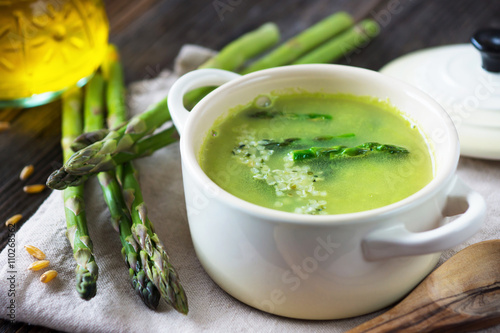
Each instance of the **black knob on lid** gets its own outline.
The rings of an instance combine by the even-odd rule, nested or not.
[[[500,29],[483,29],[476,32],[471,39],[471,43],[480,51],[482,59],[482,67],[488,71],[493,72],[500,72]]]

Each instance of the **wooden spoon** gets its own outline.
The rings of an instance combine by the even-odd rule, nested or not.
[[[500,324],[500,240],[489,240],[472,245],[462,250],[453,256],[423,280],[409,295],[393,308],[385,313],[347,332],[351,333],[370,332],[466,332],[485,328]]]

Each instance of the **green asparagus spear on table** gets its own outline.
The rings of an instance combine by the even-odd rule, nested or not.
[[[64,190],[70,187],[80,186],[88,179],[90,175],[83,175],[83,176],[68,174],[62,167],[54,171],[49,177],[46,184],[50,188],[56,190]]]
[[[354,22],[351,16],[345,12],[338,12],[324,19],[285,42],[269,54],[253,63],[240,73],[245,74],[259,70],[280,66],[290,63],[302,55],[313,49],[334,36],[353,25]]]
[[[116,177],[116,170],[121,168],[121,165],[117,165],[116,169],[108,171],[100,172],[97,176],[112,218],[112,223],[115,228],[120,234],[120,238],[122,245],[122,255],[129,270],[129,274],[133,287],[146,305],[153,310],[158,306],[161,295],[150,279],[148,279],[143,269],[144,266],[140,260],[139,251],[140,249],[131,232],[131,227],[132,223],[129,210],[124,200],[121,186]],[[123,79],[121,64],[118,60],[118,53],[114,45],[110,45],[108,49],[108,58],[103,67],[107,78],[106,93],[106,102],[108,113],[106,120],[109,128],[113,128],[117,122],[115,120],[117,116],[117,108],[125,105],[125,91],[120,83]]]
[[[122,190],[116,178],[115,170],[111,170],[102,172],[97,175],[101,188],[111,216],[111,220],[115,228],[119,231],[122,248],[121,252],[128,268],[131,281],[133,287],[146,305],[153,310],[159,305],[160,294],[158,290],[147,276],[141,261],[139,254],[140,249],[133,236],[130,228],[132,224],[129,212],[122,195]]]
[[[104,110],[103,95],[105,83],[103,78],[101,74],[97,72],[85,87],[84,108],[84,133],[87,133],[102,129],[104,120]]]
[[[279,40],[280,36],[278,27],[273,23],[266,23],[255,30],[243,35],[226,46],[215,56],[198,67],[201,68],[217,68],[232,71],[236,71],[248,60],[260,54],[277,43]]]
[[[83,299],[88,300],[95,296],[96,292],[96,283],[98,276],[98,268],[93,253],[93,245],[88,233],[85,210],[84,199],[84,190],[83,185],[66,188],[63,193],[65,212],[67,227],[67,236],[73,249],[73,254],[77,264],[76,271],[76,290]],[[80,90],[75,88],[64,93],[62,99],[62,138],[61,142],[63,150],[64,160],[69,159],[73,152],[70,147],[71,143],[82,131],[82,94]]]
[[[327,42],[296,60],[293,64],[329,63],[334,62],[360,47],[362,47],[369,41],[377,35],[379,31],[379,26],[374,20],[366,19]]]
[[[119,61],[111,61],[103,63],[102,70],[105,77],[110,77],[110,72],[113,72],[112,77],[119,77],[119,80],[108,81],[106,85],[106,103],[108,111],[108,115],[106,121],[108,125],[107,128],[101,128],[97,130],[84,133],[76,138],[72,145],[73,151],[78,151],[94,143],[103,139],[108,135],[110,131],[117,130],[125,125],[126,121],[121,122],[115,121],[116,113],[114,110],[120,105],[125,105],[125,90],[123,85],[118,84],[114,81],[123,81],[122,66]],[[116,51],[113,51],[114,46],[110,45],[110,53]]]
[[[292,151],[292,156],[294,161],[298,161],[320,157],[327,157],[330,159],[345,157],[364,156],[369,155],[367,154],[381,153],[397,155],[405,155],[409,153],[407,149],[403,147],[392,145],[382,144],[374,142],[369,142],[351,148],[344,146],[322,147],[313,147],[303,150],[296,150]]]
[[[75,161],[72,168],[64,168],[68,173],[72,173],[74,175],[82,175],[91,174],[107,170],[110,170],[123,163],[140,157],[148,156],[158,149],[163,147],[178,140],[178,134],[174,126],[170,126],[169,128],[161,131],[154,135],[143,139],[125,149],[121,149],[120,147],[114,147],[114,154],[105,154],[96,158],[90,158],[81,163],[77,163]],[[107,149],[100,144],[103,141],[99,141],[96,146],[102,149]],[[74,169],[80,170],[78,172],[70,172]]]
[[[94,143],[76,152],[67,162],[64,167],[66,172],[76,175],[82,175],[102,171],[94,169],[96,165],[109,163],[108,170],[114,168],[113,159],[115,155],[121,152],[133,153],[135,143],[147,135],[150,134],[159,126],[170,119],[170,115],[167,107],[166,98],[144,112],[131,119],[131,121],[121,128],[115,131],[110,131],[108,135],[102,140]]]
[[[76,186],[81,184],[90,176],[102,171],[111,170],[124,163],[141,157],[149,156],[155,151],[169,144],[178,141],[178,134],[174,126],[172,126],[152,136],[142,139],[126,151],[121,151],[107,157],[107,159],[103,159],[97,160],[96,164],[91,164],[92,161],[88,162],[86,166],[88,173],[81,175],[68,173],[64,167],[56,170],[50,175],[47,181],[47,187],[58,190],[62,190],[70,186]]]
[[[126,232],[125,240],[129,243],[134,245],[134,252],[129,254],[137,262],[136,273],[143,274],[142,279],[148,282],[149,289],[142,288],[143,292],[155,290],[155,301],[157,298],[156,293],[160,294],[166,301],[178,311],[184,314],[188,313],[188,305],[186,295],[175,270],[171,263],[165,248],[154,230],[151,222],[148,218],[139,183],[136,177],[136,171],[131,162],[127,162],[117,168],[117,172],[120,176],[130,212],[131,219],[123,220],[120,229],[122,233]],[[111,51],[113,55],[108,63],[108,83],[107,94],[108,116],[108,126],[112,127],[126,120],[126,108],[124,98],[125,87],[123,80],[123,71],[117,55],[117,50],[111,47]],[[120,196],[120,202],[121,208],[125,204]],[[112,184],[117,185],[115,177]],[[147,300],[152,299],[148,296]]]
[[[111,215],[111,221],[116,230],[120,232],[120,238],[122,245],[122,254],[129,270],[129,274],[132,285],[145,304],[150,308],[155,309],[159,302],[160,294],[158,290],[146,276],[139,258],[137,244],[133,238],[130,229],[131,224],[129,212],[122,195],[121,188],[116,179],[114,170],[104,171],[97,175],[103,194],[105,200]],[[104,82],[100,73],[96,73],[94,77],[87,87],[85,96],[84,117],[84,128],[86,132],[98,130],[102,128],[104,124]]]
[[[75,152],[80,150],[94,143],[103,139],[109,134],[109,130],[104,128],[99,130],[88,132],[83,133],[75,139],[71,145],[71,149]]]
[[[188,310],[188,305],[186,296],[176,271],[170,262],[170,259],[162,243],[155,232],[152,224],[147,215],[147,210],[143,199],[136,172],[130,163],[124,163],[122,170],[122,174],[120,177],[123,187],[124,195],[130,211],[133,223],[132,228],[132,232],[141,249],[140,254],[141,259],[145,266],[144,269],[147,275],[159,289],[162,296],[172,307],[183,314],[187,314]]]
[[[106,102],[108,113],[106,121],[108,128],[112,128],[119,127],[125,123],[127,119],[125,112],[126,104],[125,99],[126,91],[124,83],[124,77],[123,68],[119,57],[119,53],[117,49],[114,45],[110,45],[108,49],[108,57],[105,68],[107,73]]]

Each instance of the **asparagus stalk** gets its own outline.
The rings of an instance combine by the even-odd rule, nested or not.
[[[149,278],[148,278],[139,255],[139,247],[132,234],[131,229],[132,222],[118,182],[116,178],[114,169],[109,171],[102,172],[97,175],[106,202],[111,216],[111,221],[113,225],[119,232],[122,245],[122,254],[125,262],[128,268],[131,281],[133,287],[146,305],[151,309],[155,309],[158,305],[160,297],[160,293]]]
[[[170,305],[180,313],[187,314],[188,310],[187,298],[176,271],[172,265],[164,246],[155,232],[152,224],[147,215],[147,211],[137,177],[137,174],[131,163],[125,163],[122,168],[123,172],[121,177],[125,199],[131,213],[133,223],[131,231],[134,237],[141,249],[140,254],[141,259],[145,266],[144,270],[146,274],[153,282],[155,286],[159,289],[162,296],[167,302]]]
[[[75,152],[76,152],[94,143],[103,139],[109,134],[109,130],[103,128],[95,131],[87,132],[83,133],[75,139],[71,145],[71,149]]]
[[[134,146],[136,142],[152,132],[162,124],[170,119],[166,99],[165,99],[154,105],[144,112],[134,117],[127,124],[115,131],[110,131],[108,135],[102,140],[94,143],[80,150],[71,156],[65,164],[64,169],[69,173],[76,175],[82,175],[102,170],[93,171],[95,165],[108,163],[114,159],[115,155],[124,152],[132,153],[138,149]]]
[[[337,60],[343,56],[364,45],[371,39],[377,35],[379,31],[379,25],[373,20],[367,19],[362,21],[354,27],[347,30],[323,45],[317,48],[296,60],[292,64],[330,63]]]
[[[127,207],[122,196],[121,188],[116,179],[114,170],[98,173],[98,179],[106,202],[111,215],[111,221],[116,230],[120,232],[120,239],[122,243],[122,254],[129,270],[132,285],[141,298],[147,306],[153,309],[157,307],[159,301],[160,295],[157,289],[145,275],[137,252],[138,246],[133,238],[130,230],[131,222]],[[100,74],[96,73],[94,77],[87,87],[85,98],[84,115],[84,130],[87,132],[98,130],[104,125],[104,80]]]
[[[252,58],[268,49],[279,41],[280,36],[278,27],[273,23],[265,23],[257,29],[243,35],[223,48],[218,54],[207,61],[198,68],[217,68],[232,71],[238,70],[247,60]]]
[[[337,139],[348,138],[356,137],[354,133],[348,133],[335,136],[321,136],[306,140],[299,138],[288,138],[281,141],[266,139],[259,141],[259,144],[263,146],[267,149],[273,150],[298,144],[305,145],[316,142],[314,143],[329,141]],[[239,146],[234,149],[240,148]]]
[[[104,63],[102,67],[104,75],[108,79],[106,83],[106,104],[108,112],[107,121],[108,128],[102,128],[84,133],[75,139],[72,145],[72,149],[76,151],[80,150],[96,142],[104,139],[110,133],[109,127],[113,130],[117,130],[124,126],[126,122],[125,120],[120,122],[115,120],[117,112],[115,110],[119,107],[125,105],[125,87],[119,82],[123,82],[123,69],[120,61],[118,61],[118,53],[115,46],[109,44],[108,51],[108,61]]]
[[[86,174],[70,174],[64,166],[54,171],[49,177],[46,184],[50,189],[62,190],[70,186],[76,186],[81,184],[90,176],[96,173],[114,169],[121,164],[141,157],[149,156],[155,151],[165,146],[178,140],[178,134],[175,128],[172,126],[167,129],[159,132],[159,133],[144,139],[134,145],[127,151],[121,151],[113,155],[109,155],[107,159],[97,160],[94,165],[92,161],[85,164]],[[97,142],[101,143],[102,141]]]
[[[132,223],[129,211],[123,196],[121,187],[117,180],[115,170],[98,173],[98,177],[107,203],[114,220],[115,228],[118,228],[123,248],[122,253],[129,270],[132,285],[143,301],[149,308],[154,309],[158,306],[161,295],[153,283],[147,276],[142,262],[139,255],[139,247],[132,234],[131,229]],[[107,73],[107,79],[106,102],[108,111],[107,124],[110,129],[125,121],[124,111],[125,109],[125,88],[123,82],[123,71],[117,49],[111,44],[108,50]],[[117,170],[121,171],[121,165],[117,165]]]
[[[141,254],[138,261],[142,266],[141,272],[144,272],[144,280],[151,281],[157,293],[159,289],[162,297],[179,312],[187,314],[188,310],[187,298],[174,268],[171,264],[167,253],[161,241],[154,232],[152,223],[148,218],[140,187],[136,177],[137,172],[130,161],[122,165],[117,171],[123,181],[123,188],[127,198],[132,220],[132,225],[127,221],[127,230],[129,242],[136,242],[135,250]],[[108,126],[112,127],[126,120],[126,110],[123,95],[125,90],[122,71],[116,50],[113,50],[116,56],[109,63],[109,83],[107,93],[108,113]]]
[[[84,105],[84,133],[102,129],[104,120],[104,105],[103,100],[104,84],[104,80],[102,76],[99,72],[96,72],[90,82],[86,85]]]
[[[94,259],[92,242],[88,233],[84,203],[83,192],[83,185],[67,188],[63,193],[67,228],[67,236],[73,249],[73,254],[77,264],[76,271],[76,290],[83,299],[88,300],[95,296],[96,292],[96,283],[98,276],[98,267]],[[72,141],[82,132],[82,116],[81,112],[82,96],[80,89],[71,89],[64,93],[62,99],[62,138],[61,143],[63,150],[64,161],[68,159],[72,153],[70,146]]]
[[[86,175],[82,176],[68,174],[64,169],[65,168],[61,168],[54,171],[49,177],[46,184],[49,188],[56,190],[64,190],[70,187],[73,187],[81,185],[87,180],[90,175]]]
[[[345,12],[338,12],[322,20],[289,40],[277,48],[268,55],[253,63],[242,71],[243,75],[255,71],[284,65],[290,63],[302,55],[308,52],[339,33],[353,25],[354,22],[351,16]]]
[[[226,46],[215,56],[198,67],[201,68],[217,68],[232,71],[236,71],[248,60],[265,51],[274,45],[279,41],[280,35],[278,27],[273,23],[266,23],[257,29],[246,34],[237,39]],[[184,97],[184,103],[187,109],[191,110],[202,98],[216,87],[202,87],[187,93]]]
[[[409,153],[407,149],[403,147],[392,145],[382,144],[374,142],[369,142],[353,147],[349,148],[345,146],[321,147],[313,147],[303,150],[296,150],[292,151],[292,156],[294,161],[300,161],[302,160],[320,157],[327,157],[330,159],[345,157],[364,156],[375,153],[382,153],[400,155],[405,155]]]
[[[278,141],[266,139],[259,141],[259,145],[260,144],[266,148],[266,149],[273,150],[290,146],[296,142],[301,141],[301,139],[299,138],[288,138],[282,141]],[[234,149],[240,149],[243,147],[239,146],[238,147]]]
[[[126,91],[124,83],[123,68],[119,58],[119,53],[115,46],[110,45],[108,53],[108,59],[107,63],[108,73],[108,78],[106,96],[106,102],[108,111],[107,122],[108,128],[114,128],[119,126],[126,122],[125,107],[125,95]]]

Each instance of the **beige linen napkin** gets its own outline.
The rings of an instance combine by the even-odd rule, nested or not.
[[[181,176],[181,167],[178,143],[172,145],[136,162],[149,214],[177,269],[189,300],[190,312],[186,317],[169,308],[163,301],[156,312],[147,308],[131,288],[127,271],[120,253],[121,244],[109,221],[109,214],[96,180],[91,178],[86,189],[86,204],[90,233],[93,240],[96,260],[100,270],[97,296],[88,302],[80,299],[75,290],[74,270],[75,266],[70,246],[65,235],[66,229],[61,191],[54,191],[31,218],[16,232],[11,243],[15,245],[15,261],[13,269],[8,266],[8,247],[0,255],[0,317],[9,320],[10,304],[15,304],[15,321],[25,322],[70,332],[298,332],[343,332],[375,316],[374,314],[344,320],[322,321],[294,320],[271,315],[251,308],[229,296],[210,279],[197,260],[191,240],[186,215]],[[441,262],[463,247],[482,240],[500,238],[500,162],[467,159],[463,158],[460,162],[458,173],[464,181],[484,196],[488,203],[488,213],[483,230],[463,245],[444,253]],[[193,46],[183,48],[176,66],[176,74],[164,71],[157,78],[132,84],[129,90],[129,104],[133,113],[142,112],[148,105],[165,97],[169,87],[177,76],[177,72],[191,69],[194,62],[202,61],[207,51]],[[25,269],[35,260],[22,248],[28,244],[36,246],[44,251],[50,261],[50,268],[59,271],[59,277],[47,284],[40,283],[39,278],[42,272],[30,272]],[[484,332],[498,332],[500,327],[495,327]],[[15,281],[12,289],[10,281]]]

